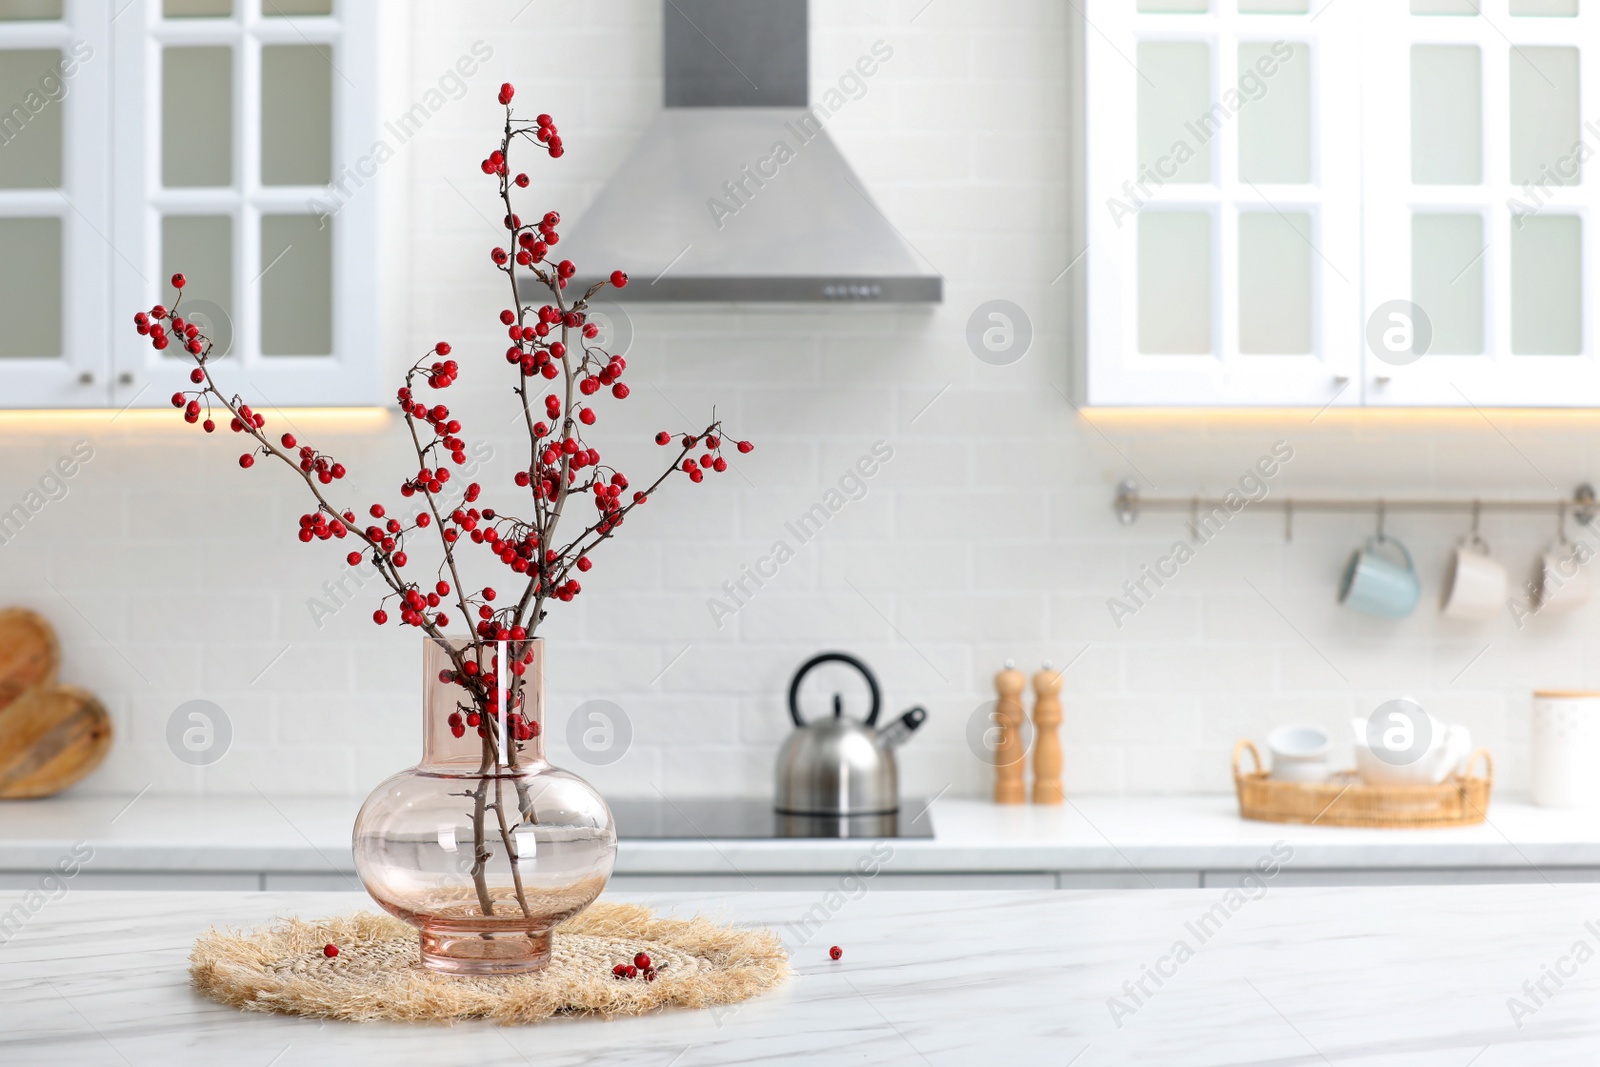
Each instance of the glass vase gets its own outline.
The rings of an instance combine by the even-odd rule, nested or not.
[[[424,640],[424,733],[422,761],[382,782],[365,801],[352,832],[356,867],[367,891],[385,910],[419,929],[422,964],[433,971],[473,975],[515,973],[539,969],[549,961],[552,927],[587,907],[602,892],[614,865],[616,838],[611,812],[599,794],[583,779],[551,766],[544,757],[543,640],[503,641]]]

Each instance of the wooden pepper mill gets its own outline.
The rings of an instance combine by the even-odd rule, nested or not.
[[[1064,683],[1061,673],[1050,669],[1047,662],[1043,669],[1034,675],[1035,704],[1033,716],[1035,728],[1033,803],[1038,804],[1058,805],[1064,803],[1064,791],[1061,778],[1063,760],[1059,729],[1062,718],[1062,707],[1059,696]]]
[[[1026,684],[1026,676],[1014,668],[1012,661],[1006,660],[1005,669],[995,675],[994,683],[998,698],[995,714],[1000,733],[994,752],[996,774],[994,801],[998,804],[1021,804],[1027,802],[1024,779],[1026,759],[1023,737],[1024,713],[1021,694]]]

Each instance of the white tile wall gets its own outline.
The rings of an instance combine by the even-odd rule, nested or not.
[[[1246,419],[1085,423],[1068,404],[1068,282],[1052,283],[1077,253],[1068,234],[1066,4],[1048,0],[813,0],[813,84],[831,82],[879,38],[896,54],[831,128],[890,218],[948,279],[947,301],[935,310],[636,311],[631,400],[607,407],[596,438],[625,469],[643,474],[657,461],[651,434],[717,410],[759,449],[706,487],[681,484],[643,510],[549,625],[553,753],[613,793],[766,792],[774,749],[787,730],[782,699],[791,670],[817,649],[847,647],[876,666],[892,709],[926,704],[930,723],[902,753],[907,792],[983,794],[989,778],[964,739],[1002,661],[1066,664],[1066,775],[1073,792],[1227,790],[1231,743],[1295,719],[1330,726],[1407,693],[1493,747],[1506,786],[1525,789],[1529,689],[1597,684],[1595,606],[1567,618],[1461,626],[1438,618],[1435,579],[1459,527],[1447,519],[1392,518],[1431,582],[1423,610],[1403,623],[1372,622],[1337,610],[1332,589],[1346,554],[1370,529],[1361,517],[1302,517],[1288,545],[1274,516],[1242,515],[1120,630],[1105,601],[1181,536],[1182,517],[1153,515],[1124,530],[1109,508],[1115,481],[1138,471],[1165,494],[1222,489],[1280,437],[1296,449],[1274,492],[1560,494],[1592,473],[1596,421],[1454,418],[1400,423],[1287,414]],[[102,792],[362,792],[416,756],[417,640],[369,623],[374,584],[319,625],[307,604],[346,572],[340,552],[293,539],[303,500],[272,469],[238,470],[230,444],[204,438],[168,415],[122,417],[13,417],[0,422],[0,509],[20,499],[75,440],[90,440],[95,457],[0,554],[0,600],[31,605],[57,621],[67,645],[65,679],[95,690],[114,708],[119,736],[108,765],[82,788]],[[660,23],[658,0],[412,4],[407,79],[385,108],[398,115],[479,39],[493,44],[494,60],[383,169],[383,182],[410,202],[382,277],[393,308],[392,367],[448,337],[466,368],[451,398],[472,438],[493,446],[488,479],[508,488],[514,435],[503,411],[499,278],[486,268],[495,211],[476,167],[496,135],[495,85],[514,80],[518,103],[557,115],[569,150],[559,164],[539,163],[526,214],[556,206],[574,220],[657,107]],[[706,604],[880,438],[895,455],[855,501],[719,631]],[[307,417],[296,428],[349,463],[351,501],[391,500],[405,457],[394,426]],[[1031,354],[1006,369],[979,363],[963,341],[971,310],[997,296],[1025,306],[1039,334]],[[632,751],[606,768],[572,762],[563,739],[570,709],[596,696],[620,703],[635,723]],[[165,734],[173,709],[188,699],[214,700],[230,716],[232,749],[214,766],[193,769],[171,756]],[[1545,521],[1485,520],[1493,547],[1520,574],[1552,531]]]

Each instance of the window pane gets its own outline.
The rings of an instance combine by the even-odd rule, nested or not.
[[[1581,165],[1578,158],[1579,124],[1579,51],[1572,47],[1520,47],[1511,49],[1510,80],[1511,181],[1515,184],[1540,183],[1555,185],[1578,185],[1581,179]]]
[[[185,273],[187,281],[181,306],[184,315],[196,324],[214,343],[214,355],[222,355],[231,350],[233,335],[233,223],[229,216],[166,216],[162,223],[161,277],[168,278],[175,273]],[[174,345],[164,354],[177,358],[188,358]]]
[[[60,20],[63,16],[63,0],[0,0],[0,20]]]
[[[1311,219],[1308,213],[1247,212],[1239,216],[1240,258],[1240,352],[1252,354],[1309,354],[1312,350],[1312,274]]]
[[[326,355],[332,353],[332,222],[320,224],[316,215],[264,215],[261,220],[261,350],[264,355]]]
[[[266,185],[324,185],[331,181],[332,137],[332,67],[329,56],[317,47],[305,45],[269,46],[262,48],[262,182]]]
[[[1410,0],[1410,12],[1414,15],[1457,15],[1474,16],[1480,13],[1481,0]]]
[[[1243,13],[1287,13],[1292,14],[1307,13],[1309,9],[1309,0],[1239,0],[1239,11]]]
[[[199,17],[228,17],[232,15],[232,0],[163,0],[163,16],[170,18]]]
[[[60,76],[62,53],[54,49],[0,51],[0,188],[48,188],[62,184],[62,144],[64,83]]]
[[[1476,45],[1424,45],[1411,48],[1411,180],[1417,184],[1476,185],[1482,181],[1482,131],[1481,52]]]
[[[1211,216],[1205,213],[1145,211],[1138,216],[1138,305],[1139,350],[1146,353],[1209,353],[1212,349]]]
[[[1485,234],[1482,216],[1474,214],[1416,214],[1412,221],[1412,301],[1427,315],[1433,329],[1428,353],[1445,355],[1482,354],[1484,349]]]
[[[1210,182],[1210,151],[1202,136],[1209,140],[1222,120],[1220,107],[1215,115],[1207,113],[1211,105],[1210,49],[1206,44],[1145,42],[1138,46],[1139,77],[1137,115],[1138,166],[1141,173],[1147,167],[1164,182],[1201,183]]]
[[[262,15],[269,17],[292,16],[322,16],[331,15],[333,10],[333,0],[263,0]]]
[[[1574,17],[1579,14],[1579,0],[1510,0],[1510,14],[1514,16],[1543,16]]]
[[[1239,114],[1239,169],[1242,180],[1252,182],[1301,184],[1311,181],[1310,47],[1304,44],[1288,45],[1281,42],[1273,44],[1244,44],[1239,47],[1240,92],[1247,102]],[[1285,49],[1293,54],[1289,59],[1280,58]]]
[[[1512,352],[1521,355],[1574,355],[1582,352],[1582,220],[1572,215],[1546,215],[1522,218],[1512,226]]]
[[[1138,0],[1137,10],[1146,13],[1203,13],[1209,11],[1209,0]]]
[[[0,320],[6,324],[0,335],[0,357],[58,357],[62,355],[62,224],[58,217],[0,219],[0,273]]]
[[[163,183],[169,187],[224,186],[232,184],[233,127],[232,106],[232,79],[233,53],[229,47],[169,47],[164,50],[163,75]]]

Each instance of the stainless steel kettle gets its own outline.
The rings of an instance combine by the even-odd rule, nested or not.
[[[898,811],[899,801],[895,748],[924,722],[928,713],[921,707],[912,708],[881,729],[874,729],[881,705],[881,694],[876,678],[862,661],[842,652],[828,652],[812,658],[800,667],[789,686],[788,707],[797,729],[780,749],[776,767],[776,810],[782,814],[836,816],[891,814]],[[829,661],[849,664],[865,678],[871,694],[871,709],[864,722],[843,716],[841,696],[834,696],[833,716],[806,722],[801,716],[797,697],[804,677],[814,668]]]

